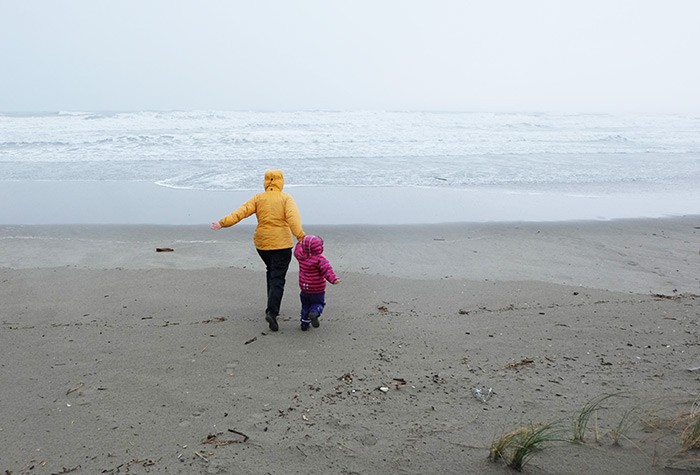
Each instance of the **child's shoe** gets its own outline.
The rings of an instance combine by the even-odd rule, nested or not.
[[[309,328],[309,324],[307,323],[301,323],[301,330],[303,331],[307,331]]]
[[[314,312],[310,312],[309,315],[309,319],[310,317],[311,324],[314,328],[318,328],[320,325],[319,318],[319,314],[318,314]]]

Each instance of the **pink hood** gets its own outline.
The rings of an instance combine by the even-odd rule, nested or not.
[[[323,241],[320,237],[312,235],[306,235],[299,244],[295,247],[294,256],[299,260],[308,259],[309,257],[321,255],[324,250],[324,245]]]

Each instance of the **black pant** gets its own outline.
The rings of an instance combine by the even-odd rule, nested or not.
[[[292,248],[287,249],[271,250],[257,250],[259,254],[266,266],[267,296],[267,305],[266,312],[276,317],[279,314],[281,301],[283,296],[286,279],[286,275],[292,256]]]

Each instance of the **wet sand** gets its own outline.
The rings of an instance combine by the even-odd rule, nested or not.
[[[383,225],[510,222],[516,221],[541,222],[580,220],[602,220],[636,218],[657,218],[699,213],[700,208],[700,190],[684,186],[650,185],[641,190],[604,186],[588,186],[582,189],[549,187],[547,192],[497,187],[451,188],[379,187],[297,187],[289,185],[283,189],[292,195],[301,209],[304,225]],[[0,208],[0,224],[52,225],[57,224],[91,224],[202,225],[229,213],[262,189],[256,187],[246,191],[208,191],[167,188],[148,182],[104,181],[25,181],[0,181],[0,203],[11,204]]]

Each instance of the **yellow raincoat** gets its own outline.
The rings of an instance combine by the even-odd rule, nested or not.
[[[265,172],[264,183],[265,192],[255,195],[236,210],[229,215],[218,221],[222,227],[230,227],[255,213],[258,223],[254,235],[254,243],[256,248],[262,250],[272,250],[292,248],[294,244],[292,234],[300,241],[305,235],[301,223],[300,215],[296,204],[291,195],[282,191],[284,184],[284,178],[282,170],[269,170]]]

